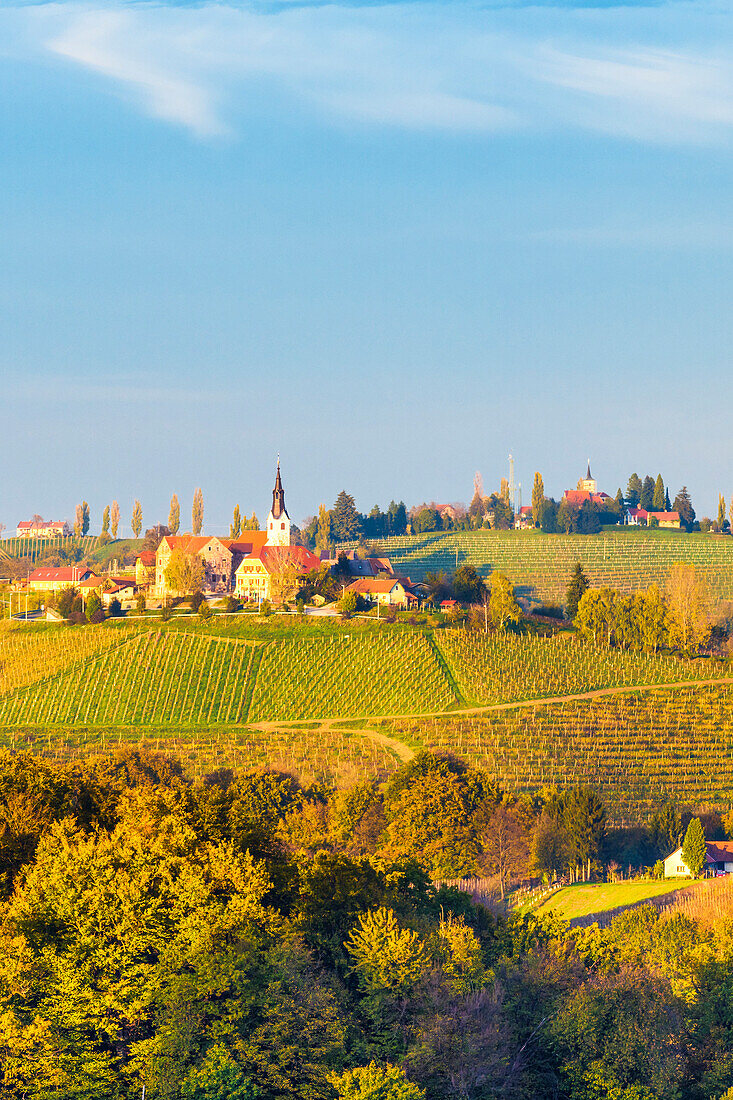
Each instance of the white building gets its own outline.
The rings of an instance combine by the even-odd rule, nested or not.
[[[706,858],[704,868],[706,872],[711,874],[733,873],[733,841],[707,841],[706,846]],[[682,848],[680,847],[664,859],[664,870],[665,878],[686,877],[692,877],[689,869],[682,858]]]

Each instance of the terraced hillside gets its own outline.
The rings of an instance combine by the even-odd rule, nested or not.
[[[696,805],[707,803],[727,809],[733,804],[733,684],[657,690],[517,708],[485,714],[385,722],[379,726],[386,734],[441,751],[451,751],[495,775],[506,789],[531,793],[553,783],[561,788],[589,783],[602,791],[614,821],[637,822],[669,794],[681,804]]]
[[[436,533],[385,539],[376,544],[389,556],[396,570],[409,575],[413,580],[422,579],[430,571],[453,573],[459,564],[470,563],[484,576],[495,570],[505,573],[517,588],[518,594],[544,601],[564,602],[566,588],[575,562],[580,561],[593,586],[607,585],[626,593],[646,588],[653,583],[663,585],[673,563],[690,561],[707,580],[712,594],[719,599],[733,600],[733,538],[706,534],[687,534],[683,532],[610,527],[607,532],[592,536],[570,535],[547,535],[537,531],[489,531]]]

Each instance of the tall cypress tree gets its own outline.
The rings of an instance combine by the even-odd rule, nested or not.
[[[542,477],[539,472],[535,472],[532,494],[532,520],[535,527],[539,527],[541,523],[544,506],[544,486]]]
[[[642,483],[637,473],[633,473],[630,477],[628,482],[626,496],[626,503],[629,508],[634,508],[638,506],[641,497],[642,487]]]
[[[647,511],[653,510],[653,504],[655,484],[654,479],[648,475],[644,477],[640,500],[640,507]]]
[[[583,571],[582,564],[577,561],[571,579],[566,592],[566,610],[568,618],[574,619],[577,612],[579,603],[583,595],[588,589],[590,585],[589,580]]]
[[[690,871],[693,877],[698,877],[704,866],[706,857],[706,845],[703,828],[699,818],[693,818],[690,822],[682,846],[682,860]]]
[[[654,489],[652,505],[654,511],[663,511],[665,506],[665,487],[660,473],[657,477]]]
[[[174,493],[171,498],[168,522],[168,526],[172,536],[177,535],[180,527],[180,505],[176,494]]]

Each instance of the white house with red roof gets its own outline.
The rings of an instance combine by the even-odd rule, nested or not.
[[[28,587],[36,591],[55,592],[70,586],[77,587],[91,578],[101,581],[91,569],[80,566],[66,566],[64,567],[40,567],[31,572],[28,578]]]
[[[71,533],[68,523],[64,521],[45,521],[40,519],[21,521],[17,524],[16,533],[16,538],[50,538],[69,537]]]
[[[674,529],[681,529],[681,521],[679,512],[675,511],[648,511],[642,508],[628,508],[624,518],[624,524],[632,526],[648,526],[652,517],[656,519],[657,523],[660,528]]]
[[[733,841],[707,841],[704,869],[708,874],[725,874],[733,872]],[[682,848],[680,847],[664,859],[664,870],[665,878],[680,877],[691,877],[691,871],[684,862],[682,855]]]
[[[359,578],[347,586],[346,591],[355,593],[372,602],[382,605],[402,607],[413,606],[419,602],[419,597],[412,591],[406,578],[390,577]]]

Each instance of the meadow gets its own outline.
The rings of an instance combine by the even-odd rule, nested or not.
[[[663,881],[654,881],[650,880],[592,884],[577,884],[560,889],[534,911],[541,914],[552,913],[561,919],[571,921],[577,918],[599,914],[627,906],[635,905],[647,900],[674,893],[685,885],[684,881],[667,880]]]
[[[461,531],[386,538],[373,545],[389,556],[396,572],[407,574],[414,580],[422,580],[428,572],[452,573],[462,564],[471,564],[484,576],[495,570],[505,573],[516,587],[517,595],[549,603],[564,604],[566,588],[575,563],[580,561],[593,586],[607,585],[625,594],[646,588],[654,582],[663,588],[672,565],[679,562],[690,562],[705,577],[714,598],[733,600],[733,539],[727,536],[625,527],[608,527],[598,536],[547,534],[538,531]]]

